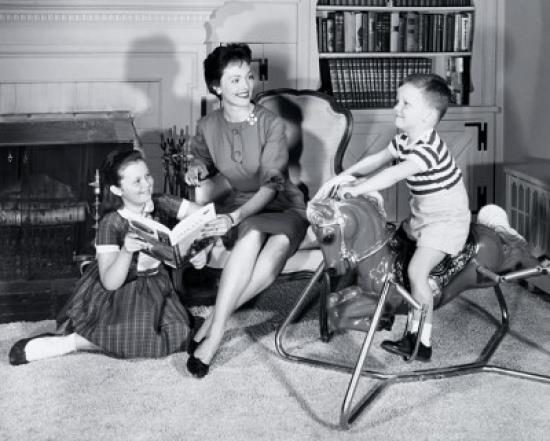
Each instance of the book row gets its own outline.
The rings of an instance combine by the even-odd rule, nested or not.
[[[320,59],[320,66],[322,89],[333,96],[336,102],[346,108],[378,108],[391,107],[395,106],[397,89],[404,78],[413,73],[428,73],[432,71],[432,60],[428,58],[349,58],[343,59],[337,58],[335,59]]]
[[[353,11],[318,11],[316,18],[318,48],[321,53],[390,52],[462,52],[471,50],[473,30],[473,14],[468,12],[437,14],[433,13],[403,12]]]
[[[318,6],[357,6],[392,7],[467,7],[472,6],[471,0],[318,0]]]

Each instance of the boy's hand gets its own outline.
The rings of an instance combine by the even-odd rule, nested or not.
[[[313,201],[318,200],[325,199],[332,196],[336,194],[337,191],[340,186],[354,182],[357,178],[351,175],[339,175],[332,178],[324,184],[321,187],[316,194],[312,199]]]
[[[360,194],[357,190],[358,189],[354,186],[344,185],[346,186],[341,186],[337,189],[336,194],[337,198],[341,200],[348,199],[350,199],[356,197]]]

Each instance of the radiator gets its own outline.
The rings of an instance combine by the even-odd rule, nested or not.
[[[514,165],[505,168],[506,178],[506,210],[511,226],[517,230],[528,242],[535,257],[550,257],[550,162],[542,162]]]

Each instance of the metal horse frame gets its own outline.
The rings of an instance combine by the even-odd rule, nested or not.
[[[493,287],[500,308],[501,318],[496,330],[478,358],[473,362],[443,367],[414,370],[407,372],[391,372],[369,369],[365,365],[368,353],[381,320],[388,293],[392,287],[413,308],[422,310],[421,305],[399,284],[395,281],[391,273],[386,276],[371,322],[363,342],[356,363],[352,365],[342,362],[325,360],[293,354],[285,348],[285,338],[288,326],[296,321],[311,304],[313,299],[311,295],[318,281],[321,281],[320,332],[322,341],[328,341],[329,337],[326,320],[326,299],[329,293],[330,278],[325,268],[325,262],[322,262],[315,272],[287,317],[276,332],[275,339],[276,350],[280,356],[290,361],[303,362],[316,366],[346,371],[352,374],[341,406],[339,424],[342,429],[348,429],[361,411],[368,407],[372,400],[388,386],[401,382],[420,381],[487,372],[550,384],[550,376],[499,366],[491,363],[492,356],[509,330],[509,317],[507,305],[501,289],[501,283],[516,281],[549,273],[549,267],[543,265],[499,275],[480,265],[476,269],[478,274],[489,281],[484,287]],[[354,398],[361,375],[383,381],[354,403]]]

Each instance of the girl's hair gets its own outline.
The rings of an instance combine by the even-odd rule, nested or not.
[[[123,206],[122,199],[110,191],[111,184],[120,187],[121,175],[121,170],[126,166],[131,163],[145,160],[141,152],[136,150],[114,150],[109,153],[104,160],[100,170],[100,179],[102,191],[100,213],[102,217],[109,212],[115,211]]]
[[[218,46],[208,55],[203,64],[205,81],[208,89],[211,93],[218,96],[213,87],[219,87],[221,78],[226,67],[233,62],[251,64],[251,51],[248,45],[243,43],[231,43],[224,46]]]
[[[441,76],[432,73],[428,74],[420,73],[414,73],[405,78],[400,85],[407,84],[411,84],[421,90],[425,98],[431,106],[437,110],[439,114],[439,120],[441,120],[445,114],[450,103],[454,102],[453,96],[451,90],[445,81]]]

